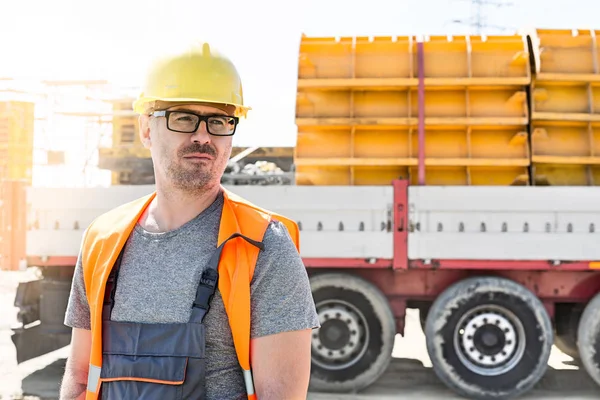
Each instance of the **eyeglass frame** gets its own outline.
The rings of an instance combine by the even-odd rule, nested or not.
[[[223,137],[232,136],[235,134],[237,127],[239,123],[239,117],[221,114],[200,115],[190,111],[186,110],[157,110],[149,114],[152,116],[161,117],[165,117],[167,129],[174,132],[191,134],[196,133],[202,121],[204,121],[206,126],[207,133],[213,136]],[[189,114],[193,115],[199,118],[194,130],[192,131],[181,131],[169,128],[169,115],[174,112]],[[233,119],[235,121],[234,128],[232,132],[228,134],[214,134],[210,132],[209,128],[208,119],[216,117],[224,117]]]

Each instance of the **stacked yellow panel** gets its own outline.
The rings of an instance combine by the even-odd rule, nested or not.
[[[532,157],[532,169],[535,185],[600,185],[600,94],[599,47],[596,36],[600,31],[586,30],[550,30],[538,29],[532,36],[532,42],[536,63],[536,72],[532,85],[531,107]]]
[[[0,102],[0,269],[18,269],[20,260],[25,257],[25,238],[24,233],[25,225],[23,219],[25,214],[24,203],[24,186],[32,183],[34,125],[34,104],[29,102],[9,101]]]
[[[4,179],[9,180],[21,180],[31,184],[32,177],[33,159],[34,121],[34,104],[29,102],[10,101],[0,102],[0,180]]]
[[[113,171],[112,176],[112,184],[129,183],[131,174],[134,170],[142,167],[147,169],[149,164],[150,156],[149,150],[145,148],[141,142],[139,135],[138,116],[132,111],[132,99],[122,99],[113,101],[113,122],[112,126],[113,130],[113,144],[111,148],[102,148],[99,153],[100,159],[100,168],[109,169]]]
[[[25,198],[27,181],[7,180],[0,179],[0,270],[17,270],[26,256],[26,200]]]
[[[460,36],[456,37],[436,36],[426,37],[421,47],[414,37],[357,37],[337,38],[303,37],[300,46],[296,114],[298,133],[295,157],[297,185],[388,185],[392,179],[403,178],[418,184],[419,146],[419,117],[424,121],[424,150],[425,184],[442,185],[504,185],[528,183],[529,149],[527,137],[528,113],[526,89],[531,80],[530,66],[526,38],[522,36]],[[419,114],[419,77],[424,85],[424,113]],[[421,48],[423,64],[418,61]]]

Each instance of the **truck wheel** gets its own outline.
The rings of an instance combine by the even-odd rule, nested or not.
[[[545,373],[553,341],[553,331],[550,318],[540,300],[526,288],[510,280],[494,277],[468,278],[451,286],[436,299],[429,312],[426,324],[426,345],[436,374],[444,384],[461,396],[473,399],[507,399],[517,397],[532,388]]]
[[[390,363],[396,331],[394,317],[387,299],[378,288],[369,282],[354,275],[339,273],[327,273],[311,277],[311,287],[320,321],[321,327],[313,332],[312,343],[312,357],[310,389],[314,391],[331,392],[356,392],[370,385],[384,373]]]
[[[587,372],[598,385],[600,385],[600,292],[590,301],[583,311],[578,328],[578,346],[581,362]]]
[[[580,360],[579,351],[577,347],[577,332],[581,315],[582,315],[583,309],[581,305],[577,305],[573,306],[569,305],[557,305],[555,309],[555,333],[554,344],[560,351],[576,360]]]

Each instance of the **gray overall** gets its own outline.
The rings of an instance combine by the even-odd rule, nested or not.
[[[215,251],[201,277],[189,322],[185,323],[165,323],[167,324],[122,322],[110,320],[122,254],[118,258],[107,280],[103,310],[103,362],[100,376],[102,380],[100,398],[113,400],[128,399],[168,400],[191,399],[206,399],[205,366],[205,326],[203,321],[217,286],[218,278],[218,265],[224,244],[232,238],[240,237],[262,250],[263,244],[236,233],[223,242]]]

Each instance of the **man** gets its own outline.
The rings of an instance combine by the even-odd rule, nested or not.
[[[244,105],[240,77],[230,60],[205,44],[184,53],[163,59],[151,69],[141,95],[133,106],[139,117],[141,142],[151,151],[157,188],[153,194],[110,211],[94,221],[86,231],[74,276],[65,324],[73,328],[72,345],[61,389],[61,399],[228,399],[257,398],[261,400],[306,398],[310,371],[311,330],[319,325],[306,272],[298,252],[298,229],[293,221],[254,206],[222,188],[220,181],[231,153],[232,138],[241,117],[250,109]]]

